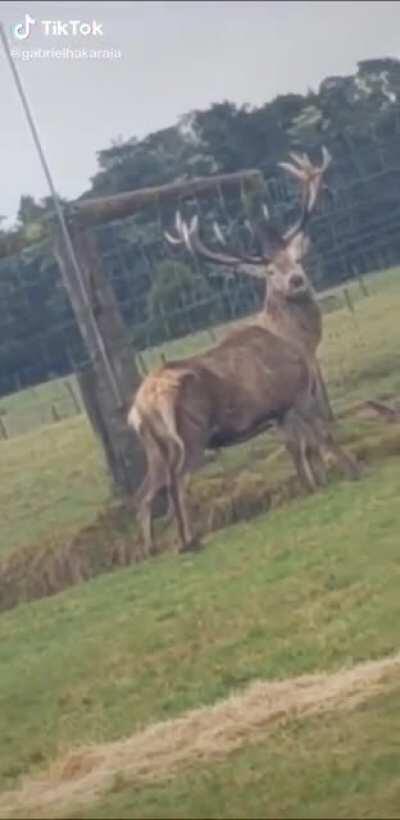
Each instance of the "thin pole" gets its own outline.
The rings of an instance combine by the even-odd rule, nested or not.
[[[24,89],[11,53],[3,23],[0,22],[0,35],[8,62],[11,70],[28,124],[50,191],[65,244],[87,312],[92,327],[99,352],[104,363],[108,378],[118,404],[122,406],[122,398],[100,333],[94,316],[80,266],[73,245],[58,195],[56,191],[50,171],[33,117]]]

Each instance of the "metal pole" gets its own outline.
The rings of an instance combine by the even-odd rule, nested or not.
[[[93,313],[80,266],[77,258],[64,215],[53,181],[28,101],[12,56],[3,23],[0,22],[0,35],[8,62],[11,70],[28,124],[50,191],[55,207],[56,213],[69,257],[73,267],[90,323],[94,332],[97,347],[105,366],[110,385],[119,406],[123,404],[119,388],[116,380],[100,333]]]

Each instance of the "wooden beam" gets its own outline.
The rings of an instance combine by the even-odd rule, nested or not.
[[[127,498],[136,491],[145,474],[146,462],[142,446],[132,429],[128,427],[126,417],[141,379],[134,355],[115,295],[103,269],[99,252],[93,232],[73,230],[71,236],[87,296],[89,305],[84,300],[74,267],[66,250],[63,235],[59,231],[54,238],[54,251],[87,352],[88,366],[76,374],[89,420],[103,447],[106,462],[114,490],[122,497]],[[103,341],[105,354],[117,388],[117,396],[110,383],[109,372],[99,351],[98,343],[92,322],[87,321],[89,309],[94,316],[97,332]]]
[[[84,200],[74,203],[70,207],[70,212],[78,221],[81,227],[97,225],[130,216],[137,212],[146,206],[157,201],[161,203],[179,198],[189,198],[194,195],[200,197],[213,191],[217,187],[228,190],[242,183],[247,183],[257,189],[263,187],[263,178],[261,172],[255,169],[250,169],[228,174],[223,174],[175,182],[169,184],[135,190],[108,197]]]

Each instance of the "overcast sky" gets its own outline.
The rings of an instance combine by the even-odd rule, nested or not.
[[[358,60],[386,56],[400,57],[400,2],[271,2],[193,0],[172,2],[9,2],[1,0],[0,13],[11,47],[21,53],[15,58],[22,81],[28,95],[59,194],[71,199],[77,196],[88,186],[90,176],[96,172],[96,151],[109,146],[113,138],[139,136],[173,124],[183,113],[226,99],[258,105],[281,93],[304,92],[310,87],[316,89],[325,76],[352,73]],[[0,53],[1,161],[0,213],[14,219],[20,195],[28,192],[38,198],[49,193],[19,103],[9,66]],[[108,49],[123,52],[120,59],[65,59],[33,56],[38,49],[66,49]],[[45,20],[98,22],[104,35],[45,35]],[[35,20],[29,39],[17,40],[11,27],[25,20],[26,13]],[[24,51],[31,59],[21,59]]]

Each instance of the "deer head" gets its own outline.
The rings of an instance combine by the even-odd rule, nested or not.
[[[309,247],[309,241],[304,231],[313,212],[323,183],[323,176],[332,159],[325,146],[322,150],[322,166],[314,166],[306,155],[291,154],[292,162],[279,163],[286,171],[300,182],[301,190],[302,209],[299,219],[283,234],[270,224],[268,209],[262,205],[260,218],[255,221],[247,220],[247,226],[256,252],[242,253],[231,253],[219,224],[214,223],[214,233],[218,243],[224,249],[215,250],[204,243],[199,234],[198,216],[194,216],[189,225],[183,220],[178,210],[176,217],[176,236],[165,233],[166,240],[173,245],[185,245],[190,252],[231,270],[249,275],[268,279],[273,290],[281,294],[285,299],[294,300],[300,299],[311,290],[311,285],[301,263]]]

